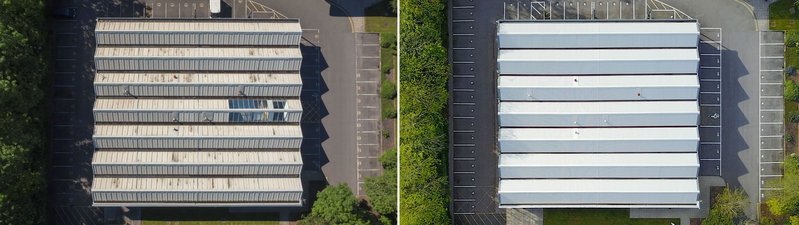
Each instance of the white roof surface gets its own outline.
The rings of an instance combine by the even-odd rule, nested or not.
[[[694,166],[698,167],[699,163],[697,155],[693,153],[625,153],[623,154],[501,154],[499,166],[502,167],[556,167],[560,166],[575,167],[599,166],[620,167],[638,166],[657,167],[684,166]]]
[[[699,192],[697,178],[699,163],[697,152],[700,140],[698,126],[699,118],[698,95],[700,86],[697,72],[699,65],[698,39],[699,27],[697,21],[659,21],[499,21],[497,31],[497,69],[500,75],[497,81],[498,107],[499,185],[498,190],[501,208],[697,208]]]
[[[575,114],[666,114],[682,113],[699,114],[698,104],[693,101],[627,101],[623,102],[499,102],[499,114],[522,114],[539,115],[560,114],[564,115]]]
[[[699,88],[699,83],[697,75],[621,75],[617,76],[499,76],[498,83],[499,88],[595,88],[618,87],[692,87]]]
[[[285,32],[302,33],[299,21],[293,20],[254,20],[250,21],[246,20],[187,20],[132,20],[110,19],[98,19],[96,27],[96,32],[194,32],[222,32],[229,33],[233,32],[250,33],[275,32]]]
[[[699,118],[699,107],[695,101],[630,101],[628,102],[500,102],[499,109],[499,121],[501,127],[627,127],[650,126],[695,126]]]
[[[302,165],[301,155],[299,151],[288,152],[266,151],[161,151],[156,150],[152,151],[95,151],[92,162],[93,165],[119,165],[123,164],[144,165],[167,165],[184,164],[194,165],[203,164],[240,165],[244,164],[253,165]]]
[[[201,111],[205,112],[214,111],[301,111],[302,107],[299,99],[280,99],[285,102],[285,109],[272,109],[270,104],[268,108],[258,109],[231,109],[229,99],[138,99],[128,98],[124,99],[114,98],[103,98],[101,99],[96,99],[93,111],[177,111]]]
[[[302,133],[299,125],[294,125],[113,125],[99,124],[95,126],[94,138],[111,137],[119,137],[123,138],[128,137],[188,137],[200,138],[207,137],[252,137],[256,138],[263,137],[291,137],[302,138]]]
[[[183,192],[205,191],[208,192],[228,192],[239,191],[262,192],[286,191],[287,192],[302,192],[302,187],[300,178],[123,178],[95,177],[93,181],[92,191],[124,191],[135,192],[158,191]]]
[[[699,61],[698,54],[696,49],[560,49],[556,50],[544,49],[515,49],[513,50],[500,50],[498,54],[498,61],[590,61],[592,62],[601,61]]]
[[[699,193],[698,183],[696,179],[592,179],[524,179],[520,180],[500,180],[499,189],[500,194],[505,193],[528,193],[532,192],[541,193],[641,193]]]
[[[663,128],[501,128],[499,134],[499,140],[537,140],[548,141],[557,140],[584,141],[625,140],[699,140],[698,131],[697,127],[667,127]]]
[[[114,73],[100,72],[95,75],[94,84],[160,84],[177,85],[181,84],[186,85],[209,84],[228,84],[232,85],[239,84],[263,84],[278,85],[282,84],[289,85],[301,85],[302,81],[299,73],[274,74],[268,73],[264,74],[246,73],[219,73],[215,74],[181,73]]]
[[[666,34],[673,33],[680,34],[687,33],[699,35],[697,24],[694,22],[601,22],[593,22],[589,23],[581,22],[556,22],[552,21],[534,23],[516,22],[501,22],[498,31],[499,34],[558,34],[581,35],[612,34]]]
[[[187,47],[115,47],[101,46],[96,48],[95,54],[95,58],[297,58],[301,60],[302,56],[298,47],[274,48],[242,48],[238,47],[234,48],[204,47],[205,48]]]

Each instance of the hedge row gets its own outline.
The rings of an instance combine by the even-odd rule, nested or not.
[[[447,36],[446,15],[446,0],[402,0],[400,6],[402,12],[400,18],[401,35],[400,40],[400,54],[401,60],[400,83],[400,166],[400,223],[405,224],[451,224],[448,212],[449,197],[448,192],[447,165],[448,138],[447,107],[448,94],[447,89],[449,70],[446,45]]]

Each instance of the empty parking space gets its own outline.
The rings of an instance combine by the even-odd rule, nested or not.
[[[559,20],[570,19],[591,20],[595,19],[614,20],[637,19],[691,19],[687,15],[671,6],[660,2],[651,0],[613,1],[573,1],[505,1],[503,7],[503,18],[507,20]],[[469,3],[459,3],[466,5]]]
[[[721,158],[722,134],[723,130],[721,122],[723,113],[721,102],[723,86],[721,85],[722,81],[721,71],[723,70],[721,45],[722,47],[722,29],[718,28],[700,28],[700,42],[698,48],[700,56],[700,65],[699,69],[700,89],[699,101],[700,107],[700,145],[699,149],[700,167],[700,175],[707,176],[721,176],[722,169],[721,165],[722,156]]]
[[[379,90],[380,86],[380,57],[379,34],[373,33],[360,33],[356,35],[357,68],[355,85],[356,89],[356,108],[358,109],[356,115],[356,128],[357,136],[356,145],[358,149],[356,153],[357,161],[357,178],[358,186],[356,189],[357,194],[362,196],[366,194],[361,187],[366,178],[371,176],[380,175],[382,168],[378,159],[381,153],[382,140],[381,135],[382,129],[381,125],[380,102]]]
[[[775,180],[782,176],[782,171],[781,166],[784,159],[783,142],[784,129],[783,120],[784,109],[783,100],[783,79],[782,72],[784,68],[784,33],[777,31],[767,31],[765,32],[760,32],[759,57],[759,72],[760,76],[759,95],[760,106],[759,119],[759,130],[760,140],[759,153],[760,197],[761,199],[766,196],[768,192],[781,189],[773,185]]]

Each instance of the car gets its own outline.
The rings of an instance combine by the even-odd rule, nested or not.
[[[53,16],[65,18],[76,18],[76,13],[77,9],[73,7],[68,7],[70,8],[60,8],[53,10]]]

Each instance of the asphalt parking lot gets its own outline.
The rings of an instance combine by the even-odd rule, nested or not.
[[[782,187],[775,185],[783,176],[782,166],[784,159],[783,139],[784,131],[784,123],[783,86],[784,54],[785,49],[784,44],[784,33],[779,31],[760,32],[759,44],[760,58],[759,60],[760,90],[759,126],[760,152],[759,162],[760,166],[760,198],[762,199],[776,193]]]
[[[513,1],[495,2],[460,0],[454,0],[449,2],[452,73],[450,88],[451,96],[451,159],[452,211],[455,224],[502,224],[513,215],[511,210],[498,209],[496,199],[496,174],[497,154],[495,144],[495,121],[476,118],[494,118],[496,113],[494,53],[494,43],[480,40],[494,40],[495,21],[501,19],[515,20],[560,19],[687,19],[694,15],[706,15],[705,10],[714,12],[715,18],[698,17],[702,28],[699,47],[701,64],[699,69],[700,87],[700,176],[722,176],[726,179],[735,179],[734,185],[743,185],[748,193],[753,186],[757,189],[757,183],[750,173],[750,168],[757,165],[748,154],[754,152],[751,125],[741,123],[752,119],[752,107],[758,107],[751,99],[742,98],[741,93],[748,93],[758,85],[747,79],[739,80],[753,70],[749,61],[751,46],[750,31],[744,31],[732,24],[754,24],[740,11],[742,7],[722,1],[703,2],[673,1],[629,0],[617,1]],[[744,38],[732,37],[730,43],[722,41],[722,36],[737,35],[744,32]],[[731,96],[722,95],[722,90],[735,92],[741,89],[748,90],[735,93]],[[733,147],[727,147],[728,141]]]
[[[54,19],[52,27],[54,44],[52,55],[53,70],[50,102],[51,134],[50,139],[51,161],[48,171],[48,193],[50,201],[49,218],[55,224],[106,224],[121,223],[120,218],[107,215],[103,209],[91,207],[92,202],[89,190],[92,179],[92,170],[90,164],[93,148],[91,143],[92,123],[91,108],[94,100],[92,84],[93,73],[91,64],[94,44],[93,31],[94,17],[93,3],[74,0],[70,1],[60,1],[54,4],[54,8],[77,7],[77,19]]]
[[[723,32],[721,28],[708,28],[704,27],[700,29],[700,41],[699,45],[700,63],[699,71],[700,87],[699,101],[700,105],[700,145],[698,150],[700,161],[700,176],[721,176],[722,170],[721,158],[722,132],[722,127],[721,118],[722,114],[721,87],[723,77],[721,76],[722,66],[722,43]]]
[[[91,140],[93,125],[91,110],[94,99],[92,84],[93,80],[94,27],[97,17],[191,18],[208,18],[207,1],[199,0],[145,0],[107,1],[68,0],[55,2],[54,7],[76,7],[78,18],[71,20],[57,20],[53,22],[54,43],[53,54],[53,80],[51,102],[51,162],[48,175],[49,197],[51,201],[50,216],[52,224],[120,224],[126,222],[119,208],[91,208],[92,201],[88,191],[92,181],[91,158],[93,150]],[[355,51],[355,43],[349,19],[334,7],[323,1],[313,2],[224,0],[221,16],[241,18],[282,18],[288,16],[301,19],[304,30],[302,51],[304,56],[302,71],[303,84],[303,133],[307,138],[303,144],[304,176],[315,182],[348,183],[354,190],[357,184],[355,111]],[[129,214],[135,219],[137,210],[133,209]],[[317,190],[309,190],[307,194],[315,194]]]
[[[381,117],[380,80],[381,76],[380,65],[380,37],[378,33],[358,33],[355,37],[356,43],[357,67],[355,84],[356,88],[356,115],[357,125],[356,123],[357,137],[356,141],[357,147],[357,180],[356,195],[366,196],[363,185],[367,177],[380,175],[382,171],[382,167],[378,159],[382,152],[381,148],[383,139],[381,135],[382,130]]]

